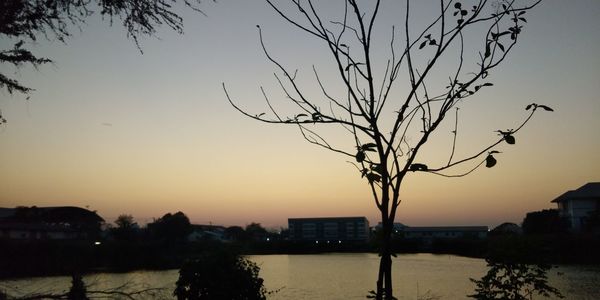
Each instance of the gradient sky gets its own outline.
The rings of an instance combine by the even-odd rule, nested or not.
[[[142,39],[143,56],[119,25],[111,27],[96,16],[66,43],[41,40],[33,47],[35,53],[52,58],[56,63],[35,70],[25,66],[13,75],[36,90],[26,102],[24,96],[0,92],[0,108],[10,123],[0,129],[0,207],[73,205],[88,207],[110,221],[122,213],[131,214],[142,223],[169,212],[184,211],[194,223],[237,225],[259,222],[269,227],[286,226],[288,217],[365,215],[375,225],[379,217],[366,183],[344,157],[306,143],[294,127],[262,124],[240,115],[228,104],[220,84],[225,81],[232,98],[255,114],[266,110],[259,88],[262,84],[274,99],[282,96],[272,75],[275,70],[262,53],[255,24],[260,24],[270,51],[287,66],[300,69],[310,91],[316,91],[310,65],[326,71],[331,59],[320,43],[282,21],[261,1],[220,1],[201,4],[208,17],[184,10],[185,35],[178,35],[166,29],[159,31],[159,38]],[[564,192],[600,178],[600,0],[546,0],[528,15],[528,24],[510,58],[489,77],[494,86],[477,95],[477,99],[462,105],[458,153],[468,153],[495,140],[494,130],[512,128],[525,116],[524,107],[532,101],[554,107],[555,113],[540,113],[516,136],[517,144],[499,146],[498,165],[491,169],[481,169],[466,178],[451,179],[419,173],[406,179],[397,221],[410,225],[495,225],[507,221],[520,223],[526,212],[553,207],[550,201]],[[401,21],[402,12],[386,0],[379,29],[387,35],[390,22]],[[424,156],[447,157],[449,146],[441,142],[425,149]],[[413,20],[424,17],[434,2],[420,2]],[[337,135],[332,140],[352,149],[351,136]],[[11,41],[0,41],[1,49],[10,47]]]

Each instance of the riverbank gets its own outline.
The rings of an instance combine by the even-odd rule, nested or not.
[[[323,243],[297,242],[285,240],[235,242],[226,243],[210,240],[191,242],[170,243],[162,241],[91,241],[87,240],[69,241],[5,241],[0,241],[2,252],[0,259],[0,279],[43,276],[69,275],[75,272],[84,274],[95,272],[126,272],[136,270],[155,270],[178,269],[185,260],[192,259],[202,252],[227,250],[246,255],[285,254],[356,253],[376,253],[378,248],[377,242],[361,243]],[[600,265],[600,240],[597,236],[573,235],[539,235],[535,236],[498,236],[485,239],[440,239],[424,240],[396,238],[393,242],[393,250],[398,254],[417,253],[451,254],[465,257],[507,259],[535,263]]]

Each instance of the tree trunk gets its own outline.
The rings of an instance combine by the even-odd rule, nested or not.
[[[392,271],[391,269],[392,265],[391,240],[391,236],[393,225],[389,220],[382,221],[382,229],[383,233],[380,253],[381,257],[380,262],[378,275],[376,299],[379,300],[389,300],[394,299],[393,295],[392,278]]]

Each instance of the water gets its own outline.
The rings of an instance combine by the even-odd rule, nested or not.
[[[374,289],[378,270],[379,258],[376,254],[359,254],[280,255],[258,255],[248,257],[261,267],[260,277],[264,278],[267,290],[280,290],[268,298],[273,299],[364,299],[369,290]],[[437,296],[441,299],[469,299],[465,296],[473,292],[474,286],[468,278],[480,278],[487,270],[484,260],[450,255],[415,254],[405,254],[394,259],[393,269],[395,294],[400,299],[415,299],[419,296]],[[92,286],[88,290],[100,290],[125,285],[130,290],[151,287],[165,288],[164,292],[154,298],[170,298],[178,275],[177,269],[165,271],[139,271],[119,274],[109,273],[92,274],[84,277],[85,283]],[[569,299],[587,300],[600,299],[600,268],[584,266],[561,266],[548,272],[550,284],[558,288]],[[70,285],[70,277],[43,277],[0,282],[0,288],[12,294],[21,295],[37,292],[65,292]]]

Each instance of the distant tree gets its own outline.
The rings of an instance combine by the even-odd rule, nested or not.
[[[0,64],[7,65],[12,65],[19,68],[28,63],[36,68],[43,64],[52,63],[51,59],[34,55],[26,46],[26,42],[35,42],[40,38],[50,39],[54,38],[65,43],[74,29],[81,29],[87,18],[98,13],[112,25],[114,20],[120,20],[127,31],[127,36],[133,39],[140,51],[139,38],[143,36],[154,36],[158,27],[166,26],[179,33],[183,33],[183,19],[175,11],[173,5],[180,3],[192,9],[201,12],[198,8],[199,0],[71,0],[1,0],[0,5],[0,38],[5,39],[14,43],[12,48],[0,50]],[[0,75],[0,89],[4,89],[10,93],[17,92],[27,94],[31,92],[32,88],[26,86],[17,80],[6,75],[4,70]],[[0,112],[0,125],[7,122]]]
[[[116,240],[130,240],[135,236],[136,230],[138,226],[134,219],[132,215],[124,214],[119,215],[115,221],[116,227],[111,229],[112,234]]]
[[[260,223],[254,223],[254,222],[246,226],[245,231],[248,236],[252,239],[257,241],[264,240],[267,235],[267,230],[263,227],[262,227]]]
[[[519,235],[523,233],[523,232],[522,228],[517,225],[518,224],[507,222],[506,222],[499,225],[493,229],[487,234],[490,236],[513,235]]]
[[[131,229],[137,227],[137,223],[134,220],[133,216],[129,214],[120,214],[115,221],[115,223],[117,226],[117,228],[127,229]]]
[[[185,263],[180,270],[174,293],[178,300],[259,300],[266,299],[267,291],[263,285],[263,279],[259,277],[259,267],[254,263],[243,257],[231,253],[227,251],[214,251],[209,253],[205,253],[197,259]]]
[[[265,111],[250,112],[235,102],[223,83],[224,92],[231,105],[245,116],[265,123],[290,125],[296,127],[308,142],[342,155],[351,160],[358,173],[368,185],[381,216],[382,228],[381,258],[375,299],[393,299],[391,237],[404,181],[411,173],[422,172],[448,177],[460,177],[469,174],[482,165],[491,168],[497,163],[498,147],[503,144],[515,145],[515,136],[538,110],[552,111],[550,107],[534,103],[526,106],[528,113],[517,126],[496,130],[498,137],[494,142],[476,147],[467,155],[457,152],[459,108],[493,85],[488,76],[505,60],[520,38],[526,21],[526,13],[541,2],[511,0],[489,1],[476,1],[468,5],[461,1],[441,0],[436,11],[431,16],[413,20],[410,0],[406,0],[402,31],[393,26],[385,33],[377,32],[376,26],[383,23],[375,21],[381,11],[389,11],[380,0],[359,2],[355,0],[340,1],[337,10],[323,9],[317,1],[266,1],[276,13],[300,31],[321,42],[330,55],[336,81],[331,85],[315,65],[308,73],[315,78],[314,88],[305,88],[306,78],[301,71],[288,68],[269,51],[264,41],[262,28],[257,25],[261,45],[268,60],[274,64],[276,84],[282,88],[284,105],[276,105],[263,87],[259,89],[265,101]],[[429,159],[423,155],[423,150],[434,138],[440,138],[445,129],[449,143],[447,160]],[[347,141],[345,146],[335,144],[330,137],[335,136],[337,140],[346,134]],[[405,84],[398,83],[398,79],[406,79]],[[315,95],[314,90],[321,91],[322,95]],[[424,23],[424,27],[416,28],[419,23]],[[332,132],[337,125],[339,132]]]
[[[489,268],[488,272],[480,280],[471,279],[472,282],[476,284],[475,293],[467,296],[480,300],[532,300],[534,295],[546,297],[555,296],[555,297],[564,298],[559,290],[549,285],[547,279],[546,273],[552,267],[543,264],[531,265],[522,263],[496,262],[491,260],[487,260],[487,264]]]
[[[155,237],[159,239],[164,240],[171,242],[178,241],[184,241],[187,237],[192,231],[192,226],[188,218],[183,212],[178,212],[174,214],[168,213],[148,225],[148,229]]]
[[[559,211],[555,209],[544,209],[544,210],[532,212],[527,213],[522,225],[523,230],[525,234],[547,234],[562,233],[567,231],[568,225],[566,220],[559,215]]]

